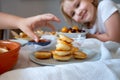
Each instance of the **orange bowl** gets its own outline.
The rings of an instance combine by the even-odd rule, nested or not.
[[[4,40],[0,40],[0,46],[3,46],[7,48],[8,50],[8,52],[1,53],[0,56],[0,74],[1,74],[5,72],[10,70],[16,65],[18,58],[20,47],[21,45],[19,43],[11,41]]]

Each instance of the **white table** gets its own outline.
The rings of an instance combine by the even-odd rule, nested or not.
[[[41,66],[37,65],[29,60],[28,53],[29,55],[30,50],[26,50],[25,48],[22,48],[20,52],[19,62],[17,64],[15,68],[17,70],[13,70],[6,73],[0,76],[0,80],[82,80],[80,79],[85,80],[120,80],[120,44],[118,43],[112,42],[110,41],[103,43],[95,39],[87,39],[82,43],[81,47],[86,48],[90,50],[97,51],[95,52],[99,51],[101,55],[99,60],[95,61],[87,62],[77,63],[64,65],[52,66]],[[18,69],[18,68],[22,68],[23,69]]]

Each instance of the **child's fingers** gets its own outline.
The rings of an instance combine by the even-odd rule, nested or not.
[[[52,14],[42,14],[44,15],[40,15],[32,17],[32,20],[35,21],[40,21],[38,22],[45,21],[53,21],[60,22],[60,19],[54,15]]]

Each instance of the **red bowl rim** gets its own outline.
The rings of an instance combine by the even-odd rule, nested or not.
[[[19,46],[14,49],[15,50],[17,49],[20,48],[21,44],[17,42],[8,40],[0,40],[0,42],[10,42],[14,43],[18,45]],[[11,49],[9,52],[5,52],[4,54],[0,54],[1,55],[5,55],[7,53],[13,52],[12,51]]]

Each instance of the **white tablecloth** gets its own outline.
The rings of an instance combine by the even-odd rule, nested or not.
[[[40,66],[30,61],[28,55],[32,52],[25,47],[21,48],[20,53],[19,60],[17,64],[14,69],[14,70],[9,71],[5,73],[0,76],[0,80],[120,80],[120,44],[115,42],[109,41],[104,43],[99,41],[100,40],[92,39],[87,39],[83,41],[81,45],[81,43],[76,44],[76,46],[80,46],[80,48],[85,48],[94,52],[92,55],[95,53],[96,54],[100,54],[99,59],[95,61],[88,61],[77,63],[63,65],[49,66]]]

